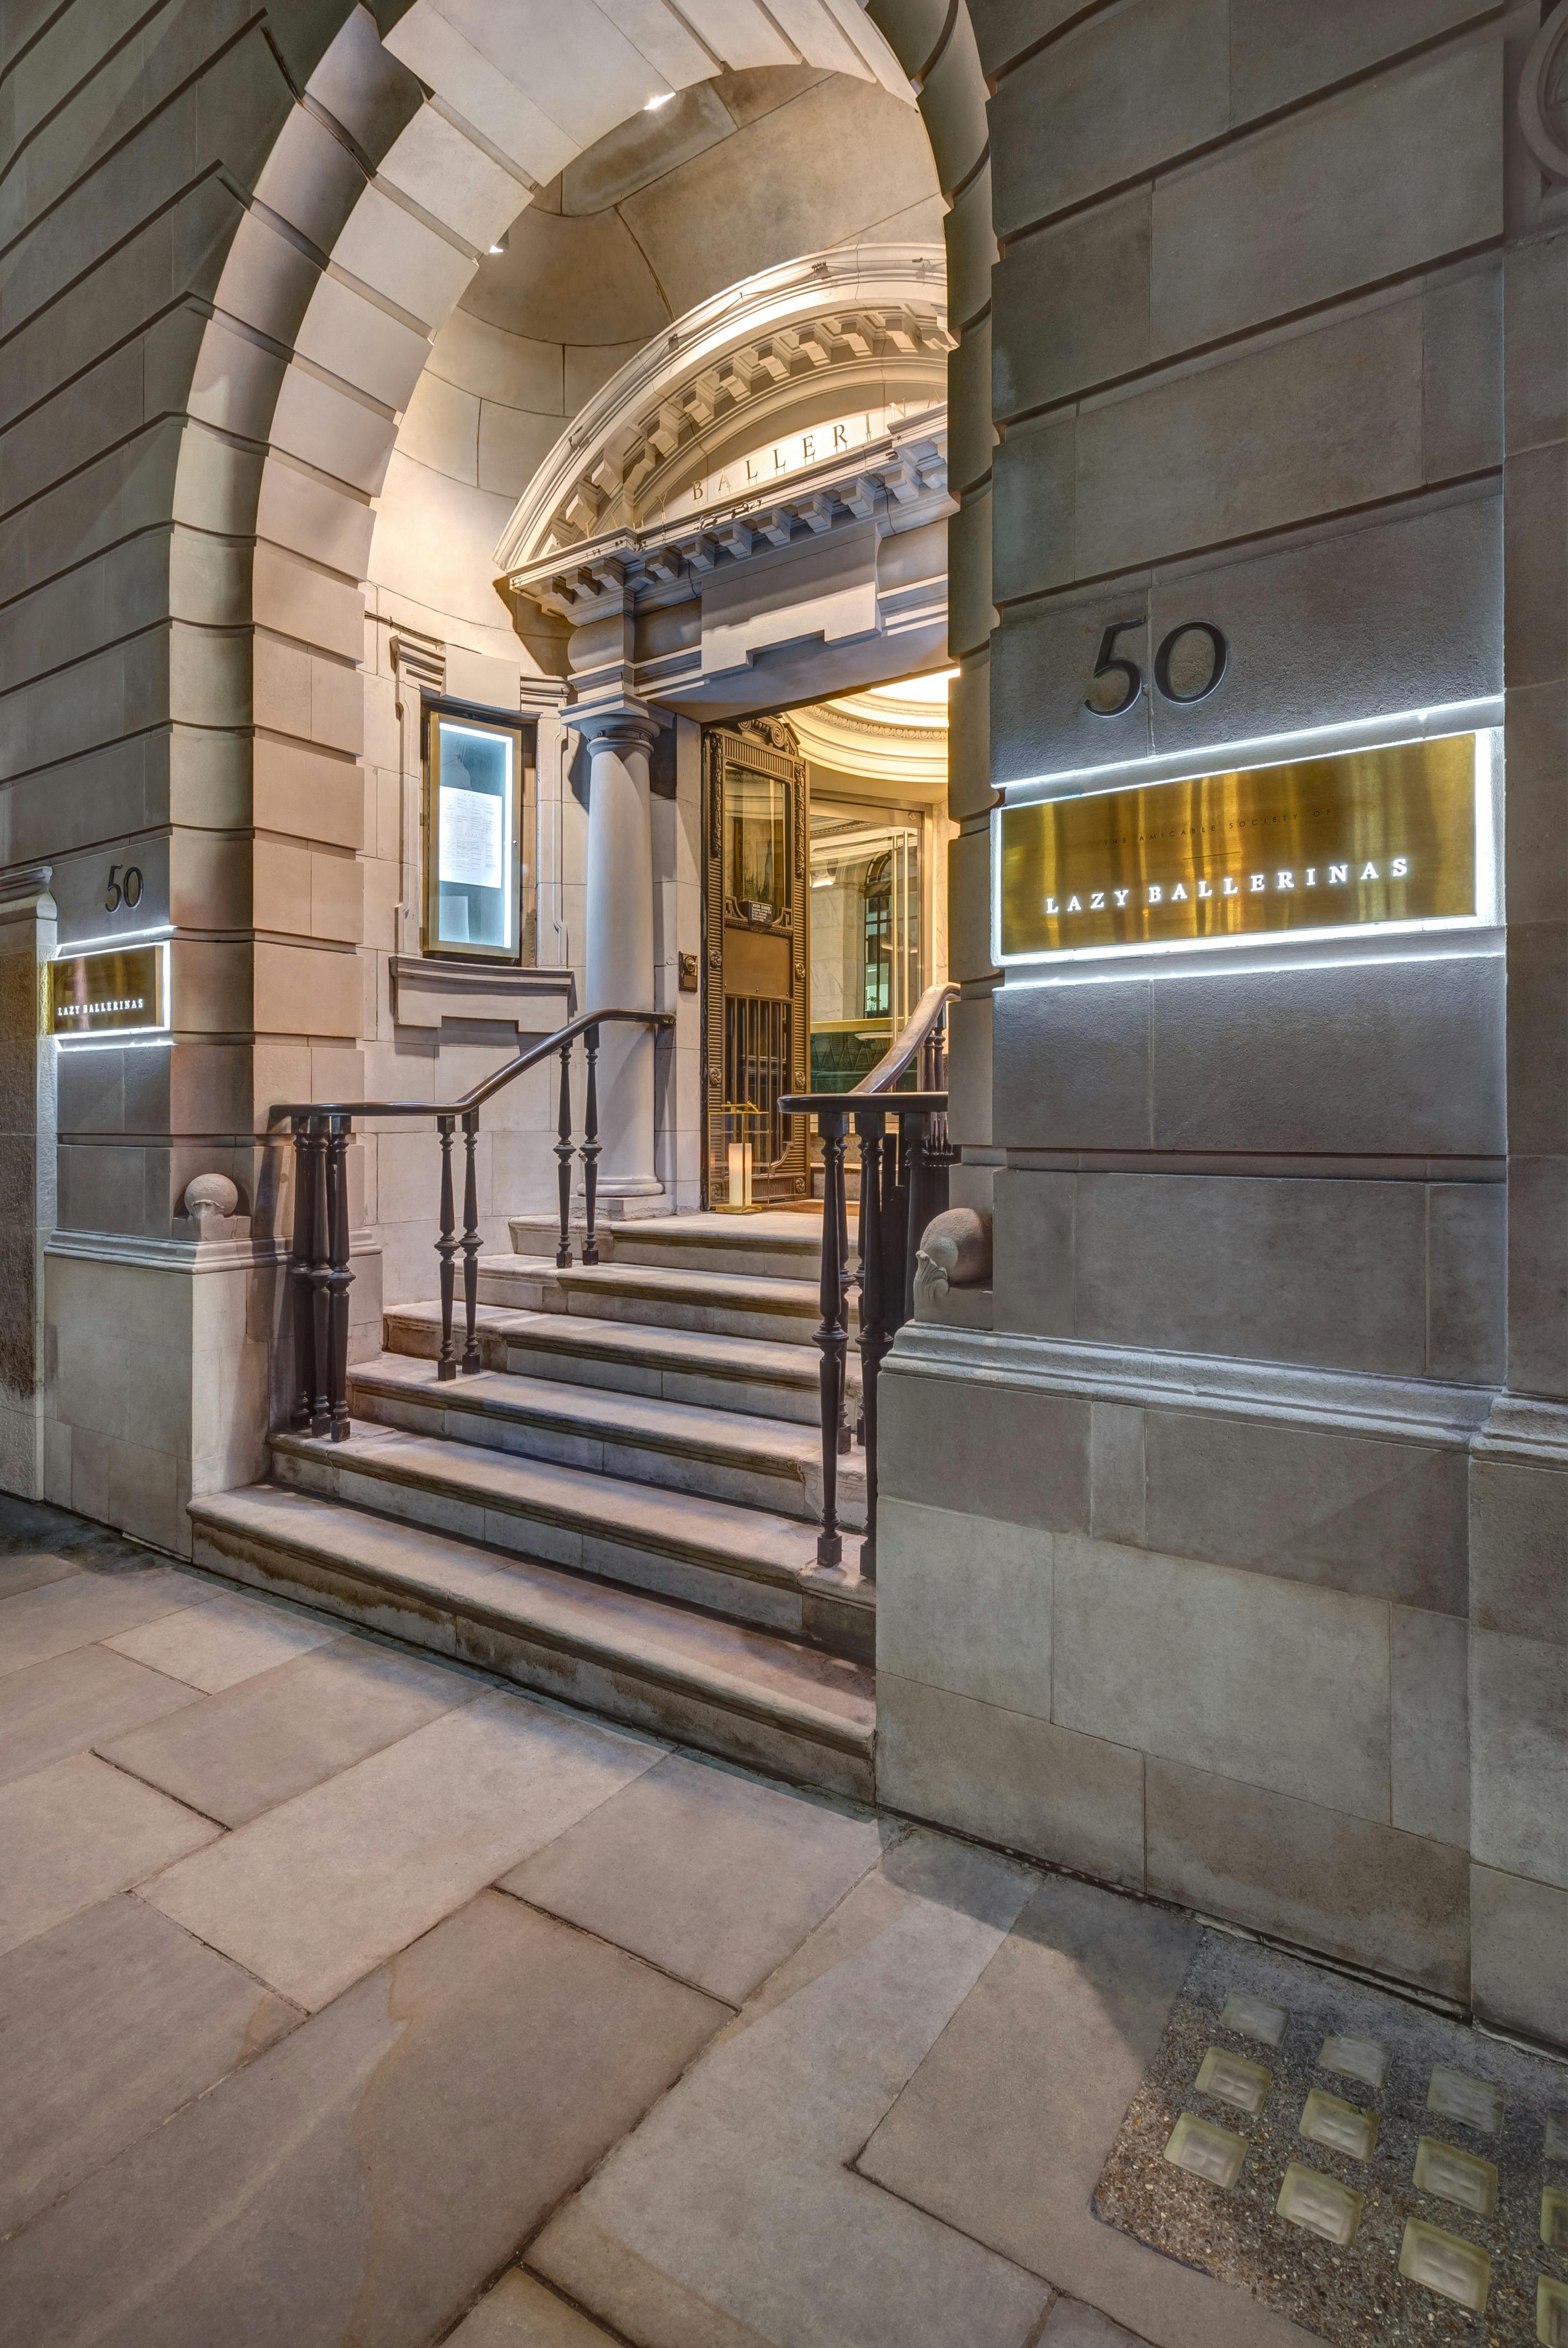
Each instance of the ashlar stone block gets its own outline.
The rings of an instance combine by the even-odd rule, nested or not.
[[[1389,1818],[1389,1611],[1381,1602],[1063,1533],[1055,1539],[1051,1715],[1058,1725],[1379,1822]]]

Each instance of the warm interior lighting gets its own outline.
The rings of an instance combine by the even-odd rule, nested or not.
[[[907,703],[947,704],[950,682],[960,674],[957,666],[948,669],[906,679],[899,682],[866,688],[866,697]]]
[[[753,1146],[750,1142],[731,1141],[727,1147],[728,1189],[728,1203],[733,1208],[742,1207],[748,1208],[752,1206]]]

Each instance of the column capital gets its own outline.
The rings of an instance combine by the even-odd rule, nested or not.
[[[661,730],[661,719],[648,705],[630,698],[611,705],[577,709],[569,705],[561,713],[564,722],[591,745],[601,745],[612,750],[650,749]]]

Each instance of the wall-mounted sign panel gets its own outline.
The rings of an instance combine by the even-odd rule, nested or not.
[[[89,952],[60,958],[50,964],[49,1031],[59,1037],[136,1034],[168,1028],[167,992],[169,948],[166,942]]]
[[[532,957],[534,879],[531,855],[523,854],[531,810],[530,735],[520,726],[492,721],[461,707],[426,701],[424,705],[424,809],[425,902],[423,945],[425,954],[515,963]]]
[[[1223,942],[1249,935],[1475,919],[1478,911],[1476,736],[1462,735],[1008,807],[1000,812],[999,942],[1001,959],[1095,949]]]

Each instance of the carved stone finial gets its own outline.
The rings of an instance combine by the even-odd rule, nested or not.
[[[991,1219],[970,1208],[957,1208],[938,1215],[926,1227],[917,1251],[914,1284],[914,1308],[916,1319],[935,1317],[933,1310],[946,1297],[949,1287],[981,1287],[991,1276]]]
[[[199,1241],[241,1236],[250,1229],[248,1220],[236,1217],[240,1193],[232,1179],[216,1171],[195,1177],[187,1186],[183,1196],[184,1220],[194,1225]]]

